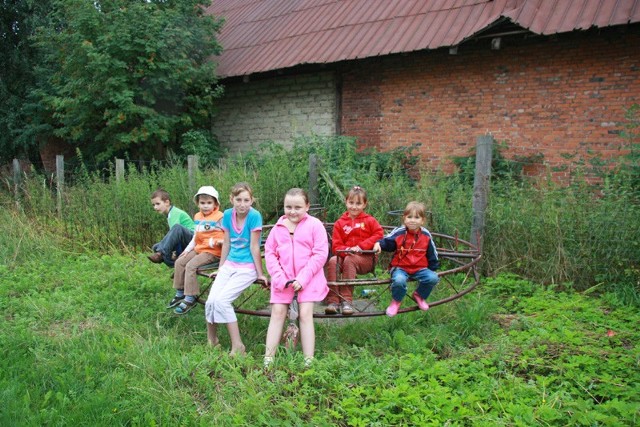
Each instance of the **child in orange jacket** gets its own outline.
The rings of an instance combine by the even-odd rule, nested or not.
[[[166,308],[175,308],[175,314],[185,314],[195,306],[200,289],[197,277],[197,269],[202,266],[216,262],[220,260],[224,235],[221,225],[223,214],[219,208],[219,194],[213,186],[202,186],[193,198],[201,211],[194,215],[195,231],[192,240],[175,262],[174,287],[177,293]]]

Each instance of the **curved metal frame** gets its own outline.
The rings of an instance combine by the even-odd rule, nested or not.
[[[446,280],[455,292],[454,294],[436,301],[429,302],[429,306],[433,307],[453,301],[473,291],[480,284],[480,277],[477,267],[482,257],[476,247],[469,242],[450,235],[432,232],[432,235],[435,239],[450,243],[450,248],[438,248],[439,259],[451,261],[458,266],[447,270],[439,271],[438,275]],[[387,277],[378,279],[368,279],[340,280],[328,283],[332,285],[377,286],[385,286],[382,292],[376,293],[376,298],[371,298],[369,303],[365,306],[365,310],[377,304],[383,294],[390,291],[391,279]],[[256,281],[255,285],[244,291],[240,298],[236,301],[235,308],[236,313],[265,317],[270,317],[270,309],[258,310],[248,310],[241,307],[257,293],[268,291],[268,287],[260,281]],[[380,311],[361,311],[350,315],[314,313],[314,318],[327,318],[331,319],[369,317],[385,315],[385,310]],[[459,291],[446,276],[466,272],[462,285],[468,284]],[[399,309],[399,314],[419,310],[418,305]],[[208,290],[211,284],[208,285],[197,300],[204,304],[207,299],[202,297]],[[215,278],[215,274],[211,277],[204,268],[197,273],[202,276]],[[333,225],[332,223],[323,223],[329,234]],[[263,233],[270,230],[274,225],[270,224],[263,227]],[[396,228],[391,226],[383,226],[386,232]]]

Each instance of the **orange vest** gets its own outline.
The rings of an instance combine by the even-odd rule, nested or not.
[[[195,229],[195,252],[199,254],[205,252],[207,252],[219,257],[221,256],[222,243],[224,239],[224,233],[221,227],[223,213],[217,208],[205,217],[201,212],[196,213],[194,217]]]

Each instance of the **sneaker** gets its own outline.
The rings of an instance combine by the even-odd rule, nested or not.
[[[173,308],[177,306],[184,300],[184,296],[174,296],[173,298],[168,304],[166,308],[169,309]]]
[[[338,314],[339,311],[339,307],[337,303],[330,303],[325,309],[325,314]]]
[[[394,317],[398,312],[401,304],[402,303],[397,301],[393,300],[389,306],[386,310],[386,314],[390,317]]]
[[[418,306],[422,311],[426,311],[430,308],[427,302],[416,292],[415,291],[412,295]]]
[[[155,263],[162,263],[163,261],[163,254],[160,252],[156,252],[153,254],[146,257],[152,262]]]
[[[342,301],[341,313],[344,315],[348,316],[354,314],[354,308],[348,302],[344,301],[343,303]]]

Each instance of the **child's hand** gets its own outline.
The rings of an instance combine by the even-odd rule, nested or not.
[[[358,246],[353,246],[355,247],[350,248],[350,252],[351,251],[355,253],[359,253],[363,250]]]
[[[302,289],[302,285],[295,279],[291,280],[289,280],[285,285],[285,289],[289,287],[290,284],[291,286],[296,292]]]
[[[374,245],[373,250],[374,252],[379,253],[381,252],[381,247],[379,243],[380,242],[376,242]]]
[[[185,254],[187,254],[191,251],[183,251],[178,257],[178,259],[183,257],[187,255]]]
[[[261,275],[257,277],[256,281],[262,281],[262,286],[266,288],[270,287],[269,286],[269,282],[266,276],[262,275]]]

